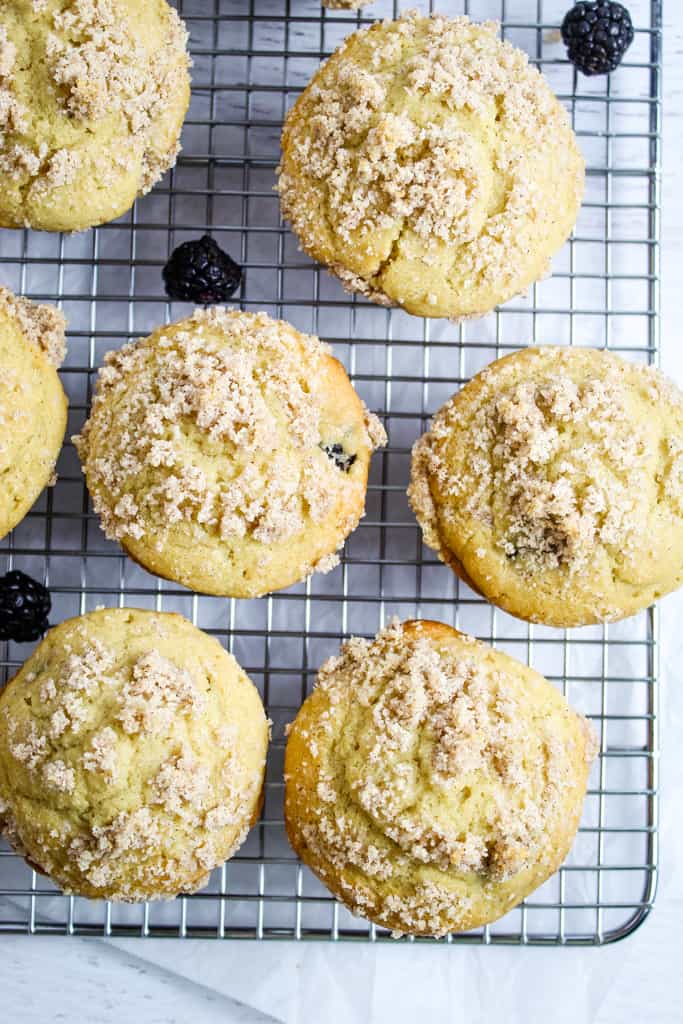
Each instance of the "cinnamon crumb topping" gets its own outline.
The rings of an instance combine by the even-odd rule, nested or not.
[[[103,775],[108,783],[116,783],[118,776],[118,763],[116,753],[117,739],[116,732],[110,726],[106,726],[92,736],[91,740],[90,749],[86,750],[82,756],[81,763],[85,771]]]
[[[184,751],[162,765],[153,783],[154,800],[162,806],[169,815],[183,815],[190,812],[199,824],[201,812],[210,797],[212,790],[208,766],[199,762],[190,751]]]
[[[169,98],[181,97],[185,93],[188,74],[187,33],[175,10],[164,4],[157,13],[159,41],[150,46],[150,40],[142,37],[124,5],[117,0],[70,0],[52,12],[45,0],[34,0],[33,15],[47,31],[35,36],[45,43],[45,54],[29,53],[25,41],[11,41],[6,25],[0,25],[0,172],[17,181],[24,192],[36,197],[48,195],[53,189],[75,182],[84,161],[77,142],[67,149],[51,150],[52,138],[31,138],[31,130],[39,122],[32,106],[30,110],[14,96],[15,78],[21,78],[22,95],[31,95],[35,89],[29,72],[33,61],[46,65],[51,81],[49,100],[69,122],[69,135],[80,125],[89,132],[97,131],[102,121],[116,122],[114,141],[126,139],[125,154],[120,151],[110,153],[97,164],[103,182],[116,180],[115,169],[128,173],[134,163],[141,166],[141,191],[148,191],[174,161],[178,150],[177,139],[169,139],[160,147],[154,129],[168,113]]]
[[[44,761],[48,749],[46,737],[38,732],[35,723],[32,722],[20,741],[15,740],[17,725],[16,720],[9,720],[9,733],[10,739],[9,750],[14,759],[25,766],[29,770],[33,770]]]
[[[374,0],[322,0],[323,6],[332,10],[356,10],[364,6],[368,6]]]
[[[78,835],[71,842],[69,851],[83,874],[94,887],[104,888],[117,879],[119,862],[132,852],[157,848],[161,840],[160,824],[149,807],[142,807],[132,812],[121,812],[107,826],[93,826],[92,836]],[[126,895],[125,888],[120,895],[123,899]]]
[[[340,556],[335,552],[323,557],[314,565],[313,569],[316,573],[325,574],[329,573],[340,564]]]
[[[231,659],[207,647],[205,657],[187,622],[182,627],[170,617],[147,615],[144,631],[121,611],[121,625],[132,629],[123,639],[114,628],[115,613],[107,613],[107,645],[100,642],[83,619],[57,628],[33,654],[35,672],[24,671],[4,694],[0,720],[0,748],[2,752],[0,829],[10,843],[69,891],[121,900],[156,899],[194,890],[206,883],[206,874],[230,855],[244,838],[256,808],[263,777],[267,741],[265,719],[256,693]],[[179,664],[138,642],[142,636],[159,634],[164,617],[170,634],[176,626],[178,644],[189,644]],[[14,781],[6,788],[8,766]]]
[[[196,717],[202,713],[206,705],[206,697],[189,671],[178,667],[155,651],[151,651],[133,663],[131,677],[121,688],[117,718],[128,735],[163,735],[178,714],[187,714]]]
[[[224,540],[248,536],[265,545],[280,542],[302,531],[306,520],[321,522],[352,483],[319,451],[322,405],[318,387],[328,350],[317,338],[301,335],[264,314],[253,315],[219,309],[198,312],[180,325],[109,354],[99,376],[91,417],[74,441],[86,471],[94,505],[107,535],[114,539],[151,537],[160,550],[169,526],[182,521],[197,523],[203,531]],[[366,412],[366,445],[385,442],[384,430],[374,416]],[[209,457],[196,465],[193,450]],[[107,443],[94,442],[94,432]]]
[[[148,51],[144,40],[137,38],[131,25],[113,0],[72,0],[70,8],[53,14],[53,31],[48,35],[46,53],[54,82],[59,89],[67,112],[79,120],[96,122],[117,112],[122,114],[132,135],[146,151],[148,133],[163,111],[169,95],[176,95],[186,76],[189,63],[186,53],[188,35],[176,11],[169,7],[166,12],[166,35],[160,47]],[[150,186],[165,169],[148,165],[145,171],[146,187]],[[145,160],[151,159],[151,155],[145,151]]]
[[[446,932],[454,914],[467,912],[468,896],[457,894],[453,882],[473,872],[487,885],[501,883],[552,858],[554,841],[583,795],[582,780],[576,773],[576,750],[581,748],[579,765],[592,761],[596,744],[586,721],[574,714],[546,682],[516,673],[511,659],[493,658],[483,643],[436,639],[418,627],[406,630],[396,619],[371,642],[353,638],[319,670],[318,684],[328,700],[329,711],[318,718],[315,737],[303,734],[314,762],[315,790],[305,791],[295,775],[288,778],[288,801],[301,802],[297,814],[303,840],[322,876],[342,878],[343,898],[361,912],[372,908],[376,920],[379,908],[372,884],[363,896],[364,878],[392,883],[381,891],[381,913],[398,916],[407,931]],[[420,864],[434,872],[428,881],[420,874]]]
[[[472,23],[468,17],[423,16],[410,11],[394,22],[378,23],[351,36],[321,70],[287,117],[283,134],[283,156],[278,185],[283,211],[307,250],[326,261],[349,289],[362,291],[375,301],[403,303],[401,294],[383,294],[384,271],[406,250],[412,259],[434,267],[438,279],[455,265],[465,287],[474,283],[514,287],[529,256],[542,242],[541,221],[553,217],[550,189],[567,187],[571,205],[580,202],[584,173],[565,110],[523,52],[498,38],[496,22]],[[552,160],[557,175],[547,180],[547,160]],[[351,246],[359,255],[358,265],[348,254]],[[435,307],[440,299],[432,294],[430,304]]]
[[[6,27],[0,24],[0,170],[7,159],[9,168],[14,164],[10,153],[6,155],[2,152],[6,146],[6,133],[25,131],[28,125],[26,108],[17,99],[14,93],[13,82],[13,75],[17,54],[16,45],[9,39]]]
[[[16,47],[9,39],[6,27],[0,24],[0,80],[9,79],[12,74],[14,68],[17,52]],[[0,123],[2,123],[2,115],[0,115]]]
[[[572,350],[538,349],[539,369],[516,379],[512,362],[483,374],[484,383],[474,407],[468,408],[458,394],[439,411],[429,432],[415,445],[410,498],[429,544],[440,548],[438,517],[441,513],[433,507],[432,488],[444,494],[444,500],[491,530],[495,545],[525,573],[531,575],[559,569],[570,576],[591,574],[598,546],[617,555],[634,557],[647,541],[652,507],[651,478],[660,455],[650,419],[633,414],[634,395],[665,386],[651,368],[628,364],[609,354],[596,354],[595,371],[583,370]],[[657,471],[664,494],[674,508],[683,496],[683,465],[677,454],[683,439],[668,437],[664,448],[673,456]],[[667,384],[665,401],[681,404]]]
[[[59,367],[63,361],[66,349],[65,342],[66,321],[62,313],[52,305],[34,303],[27,299],[15,295],[0,285],[0,311],[17,320],[23,334],[29,341],[42,349],[54,366]]]
[[[72,793],[75,787],[75,774],[74,769],[67,766],[64,761],[60,759],[56,759],[45,764],[42,771],[43,778],[48,786],[64,793]]]

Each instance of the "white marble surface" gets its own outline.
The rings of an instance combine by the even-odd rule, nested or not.
[[[656,907],[642,928],[623,943],[600,949],[566,949],[382,946],[144,940],[47,939],[12,936],[0,939],[0,1021],[26,1022],[64,1021],[103,1024],[129,1019],[149,1024],[280,1021],[289,1024],[373,1024],[444,1021],[477,1024],[495,1018],[508,1024],[551,1021],[557,1024],[621,1024],[626,1021],[660,1024],[683,1021],[683,1003],[680,992],[680,922],[683,915],[683,759],[679,756],[683,730],[683,689],[678,672],[683,663],[683,594],[662,602],[662,876]],[[683,152],[683,4],[668,0],[665,12],[665,131],[663,237],[663,367],[683,383],[683,343],[679,337],[683,308],[680,253],[683,234],[683,192],[680,169]]]

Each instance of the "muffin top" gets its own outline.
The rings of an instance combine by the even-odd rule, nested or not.
[[[515,616],[552,625],[567,626],[622,618],[639,610],[683,581],[683,395],[656,369],[628,362],[609,352],[583,348],[542,347],[524,350],[501,359],[484,370],[438,411],[431,428],[414,446],[410,499],[427,543],[472,586]]]
[[[290,837],[300,855],[335,893],[356,912],[398,931],[439,935],[451,930],[463,930],[499,917],[548,876],[566,855],[578,824],[589,766],[595,752],[595,740],[585,721],[543,677],[504,654],[437,622],[392,623],[372,642],[353,638],[321,668],[316,689],[305,703],[290,732],[286,760],[286,819]]]
[[[0,481],[0,540],[21,520],[52,476],[66,427],[66,399],[57,372],[65,353],[65,320],[54,306],[36,304],[16,296],[0,286]]]
[[[48,230],[78,230],[114,219],[129,208],[138,194],[148,191],[175,160],[182,123],[189,101],[187,34],[175,11],[163,0],[141,4],[134,0],[5,0],[0,9],[0,222],[5,227],[27,226]]]
[[[340,365],[322,342],[268,316],[214,308],[158,331],[150,337],[109,354],[100,374],[91,416],[80,437],[75,438],[96,510],[109,537],[121,541],[132,556],[153,571],[204,592],[252,597],[290,584],[318,569],[325,572],[338,562],[335,552],[362,516],[369,462],[373,447],[386,441],[379,421],[368,413]]]
[[[498,38],[496,23],[473,24],[467,17],[421,16],[412,12],[395,21],[378,23],[349,37],[316,74],[287,117],[283,133],[279,186],[282,208],[306,251],[336,273],[347,287],[383,304],[399,305],[415,315],[458,318],[483,314],[548,272],[549,260],[573,228],[582,195],[584,167],[567,115],[544,79],[521,51]]]
[[[67,891],[89,896],[130,901],[169,897],[201,887],[209,871],[229,857],[242,841],[257,811],[264,770],[268,729],[258,692],[236,662],[219,644],[178,615],[124,609],[101,610],[67,621],[51,631],[0,697],[0,825],[14,847]]]

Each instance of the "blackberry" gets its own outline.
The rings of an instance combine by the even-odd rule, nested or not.
[[[335,464],[341,471],[348,472],[357,459],[357,455],[345,452],[343,447],[340,443],[336,443],[329,445],[322,445],[320,446],[325,453]]]
[[[12,640],[18,642],[28,642],[36,640],[41,637],[48,627],[48,616],[51,609],[51,600],[49,592],[44,586],[22,572],[15,570],[0,577],[0,640]]]
[[[183,243],[174,250],[162,273],[167,295],[172,299],[191,302],[205,306],[223,302],[229,299],[240,285],[242,278],[242,269],[209,235],[205,235],[200,239]]]
[[[568,59],[586,76],[605,74],[617,68],[634,37],[633,25],[628,11],[622,4],[605,0],[591,0],[591,2],[579,2],[565,16],[561,31],[563,40],[568,49]]]

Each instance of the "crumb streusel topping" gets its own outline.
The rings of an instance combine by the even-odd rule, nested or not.
[[[596,545],[632,553],[640,547],[650,512],[649,488],[637,486],[638,477],[649,474],[649,465],[656,455],[647,425],[632,418],[622,368],[616,363],[610,364],[606,373],[575,380],[569,363],[565,371],[539,379],[523,380],[506,387],[485,392],[471,419],[463,420],[457,395],[439,411],[428,434],[416,445],[416,461],[422,460],[427,474],[445,483],[449,494],[465,512],[496,530],[496,543],[509,558],[517,559],[530,573],[563,567],[569,574],[589,572]],[[683,510],[683,463],[675,437],[666,443],[670,455],[662,469],[662,488],[679,515]],[[641,376],[654,401],[682,401],[654,369],[632,366],[630,373]],[[468,430],[469,444],[464,470],[451,478],[448,464],[449,442],[460,424]],[[419,518],[425,518],[425,509],[416,508]]]
[[[683,513],[683,400],[679,391],[654,368],[625,362],[613,355],[592,350],[538,348],[492,365],[438,411],[429,431],[414,445],[410,499],[427,541],[447,562],[465,552],[476,558],[500,557],[532,589],[552,576],[554,589],[560,586],[594,588],[602,618],[619,617],[619,599],[607,592],[634,573],[634,581],[648,582],[648,561],[659,566],[659,534],[680,533]],[[608,580],[595,576],[602,558],[613,568]],[[480,538],[475,547],[468,539],[476,532]]]
[[[422,16],[411,13],[353,35],[317,76],[290,113],[285,126],[279,184],[283,212],[309,252],[328,263],[352,290],[361,290],[376,301],[401,303],[401,295],[386,293],[388,269],[402,256],[419,261],[435,279],[456,272],[464,288],[478,285],[513,286],[519,279],[521,262],[528,262],[527,248],[542,244],[544,215],[552,219],[554,198],[545,190],[568,187],[572,205],[579,205],[584,177],[566,112],[523,52],[498,39],[496,23],[473,24],[467,17]],[[548,175],[549,160],[556,176]],[[435,306],[444,300],[434,295]]]
[[[374,1],[372,0],[322,0],[323,6],[332,10],[355,10],[368,5]]]
[[[176,92],[186,77],[189,59],[177,60],[178,54],[186,54],[188,34],[176,11],[169,7],[167,34],[163,47],[150,53],[132,29],[113,0],[75,0],[64,9],[53,14],[53,31],[47,35],[46,55],[51,75],[68,115],[84,122],[96,122],[118,111],[122,114],[133,137],[137,137],[144,148],[146,161],[153,157],[144,140],[163,109],[168,97]],[[144,192],[150,188],[167,168],[147,161],[142,186]],[[70,171],[65,168],[67,182]]]
[[[82,188],[84,174],[91,176],[90,187],[116,193],[129,174],[139,179],[138,192],[143,194],[155,184],[177,157],[179,129],[172,131],[170,110],[180,105],[188,89],[187,32],[176,11],[165,3],[152,3],[147,11],[132,12],[119,0],[60,0],[56,3],[34,3],[26,32],[19,31],[26,21],[25,0],[11,0],[4,16],[0,12],[0,172],[11,184],[5,214],[17,218],[16,204],[24,203],[27,215],[49,203],[56,190],[66,185]],[[102,136],[101,150],[92,147],[92,136]],[[39,58],[46,75],[36,75]],[[147,34],[139,23],[147,18]],[[64,217],[71,216],[66,203]]]
[[[61,312],[51,305],[38,304],[19,296],[0,286],[0,540],[20,523],[44,488],[55,483],[56,463],[62,446],[67,422],[67,399],[57,372],[65,354],[65,321]]]
[[[253,315],[215,308],[197,312],[181,326],[110,353],[100,374],[90,420],[74,440],[87,474],[93,501],[107,535],[114,539],[150,537],[159,548],[165,541],[165,529],[180,521],[193,522],[207,533],[224,540],[248,537],[265,545],[280,543],[301,532],[306,524],[322,522],[353,482],[321,452],[322,401],[317,386],[329,348],[316,338],[300,334],[264,314]],[[372,447],[387,442],[379,421],[366,411],[364,443]],[[92,448],[93,423],[109,445]],[[315,567],[324,571],[337,563],[326,558]],[[208,457],[203,462],[190,456],[193,451]]]
[[[0,827],[15,848],[26,851],[40,867],[67,888],[80,885],[122,901],[161,898],[205,884],[207,872],[232,854],[244,839],[262,784],[266,729],[262,710],[257,724],[263,729],[263,757],[252,766],[244,748],[256,740],[240,735],[244,722],[231,724],[214,716],[226,694],[239,705],[241,689],[225,677],[218,683],[199,659],[193,672],[187,668],[188,656],[182,651],[179,663],[151,646],[128,658],[125,646],[100,642],[86,619],[60,627],[67,637],[64,649],[37,655],[25,676],[11,685],[1,711],[0,752],[5,745],[11,763],[0,764],[0,783],[7,784],[0,801]],[[151,634],[167,637],[166,616],[135,612],[147,616]],[[22,686],[33,705],[29,716],[13,698],[12,686]],[[204,752],[201,745],[212,735],[216,753]],[[95,613],[100,622],[125,612]],[[179,642],[196,643],[196,638],[179,634]]]
[[[18,321],[21,331],[28,340],[43,350],[52,364],[58,368],[63,361],[66,352],[65,339],[66,320],[60,310],[49,304],[39,304],[14,294],[0,285],[0,310]]]
[[[326,882],[342,879],[342,898],[362,914],[378,902],[368,894],[365,907],[363,878],[381,887],[383,913],[400,918],[402,929],[440,934],[452,927],[453,912],[468,914],[467,897],[449,889],[448,882],[474,874],[483,886],[504,883],[553,856],[553,837],[560,831],[575,789],[574,758],[592,762],[597,745],[591,729],[559,699],[552,701],[540,686],[551,688],[538,676],[533,683],[515,673],[513,661],[487,657],[488,648],[465,635],[439,643],[418,623],[405,627],[395,620],[371,642],[355,638],[344,644],[340,655],[324,663],[317,678],[327,709],[317,721],[303,715],[304,759],[310,759],[301,774],[316,782],[314,793],[297,784],[299,773],[289,776],[292,803],[300,802],[296,821],[288,814],[291,829],[302,821],[302,837],[318,871]]]

